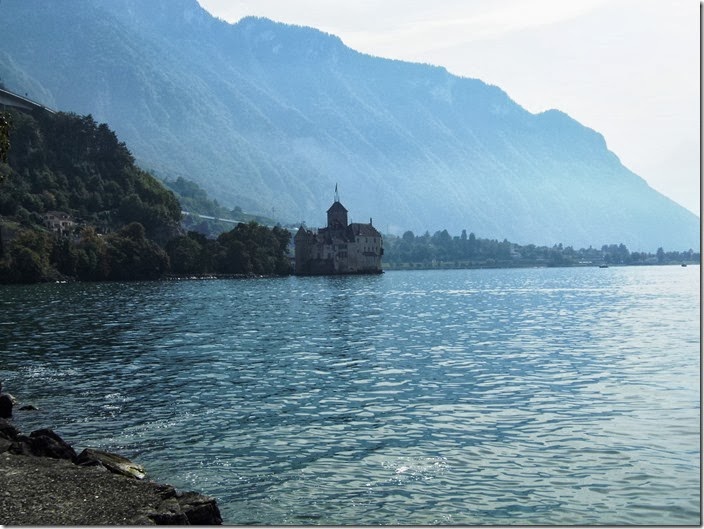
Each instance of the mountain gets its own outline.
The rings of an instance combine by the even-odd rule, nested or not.
[[[482,237],[506,238],[514,242],[584,246],[621,241],[633,249],[699,248],[699,218],[649,187],[644,180],[623,166],[601,136],[556,109],[534,115],[510,99],[500,88],[450,74],[444,68],[378,58],[355,52],[338,38],[310,28],[286,25],[259,18],[246,18],[233,25],[212,17],[194,0],[62,0],[3,0],[0,4],[0,79],[7,87],[52,107],[95,116],[116,131],[142,166],[165,178],[185,177],[198,183],[223,205],[314,226],[323,225],[336,183],[354,222],[372,218],[382,231],[471,231]]]

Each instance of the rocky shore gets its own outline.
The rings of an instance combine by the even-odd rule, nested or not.
[[[10,526],[21,525],[43,526],[48,525],[221,525],[222,519],[215,499],[193,492],[179,492],[169,485],[159,484],[146,480],[144,468],[120,456],[94,449],[85,449],[79,454],[54,431],[42,428],[24,436],[8,419],[0,419],[0,525]]]

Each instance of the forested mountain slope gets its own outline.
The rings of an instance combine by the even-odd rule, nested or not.
[[[3,123],[9,123],[9,142],[0,141],[0,283],[29,283],[47,281],[160,279],[171,273],[190,275],[233,275],[270,274],[285,275],[291,271],[287,251],[291,233],[277,226],[271,229],[252,222],[239,224],[212,241],[195,232],[184,234],[180,226],[181,206],[174,194],[155,178],[135,165],[131,153],[106,124],[98,124],[92,117],[38,109],[31,112],[11,110],[0,113]]]
[[[312,29],[278,24],[265,19],[246,18],[233,26],[212,17],[193,0],[66,0],[58,3],[39,0],[4,0],[0,5],[0,79],[10,88],[49,105],[88,114],[109,123],[143,166],[171,179],[182,176],[197,182],[224,205],[279,218],[282,222],[305,221],[311,226],[322,225],[336,182],[354,221],[373,219],[382,231],[469,230],[486,237],[506,238],[519,243],[589,245],[623,241],[630,249],[699,248],[699,218],[658,193],[620,163],[601,135],[556,110],[531,115],[499,89],[474,79],[456,77],[439,67],[375,58],[347,48],[339,38]]]

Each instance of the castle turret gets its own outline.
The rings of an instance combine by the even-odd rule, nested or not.
[[[328,229],[337,231],[346,229],[348,225],[348,220],[347,211],[339,200],[338,190],[336,184],[334,202],[327,212],[327,225]]]

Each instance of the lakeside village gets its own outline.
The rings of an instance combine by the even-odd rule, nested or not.
[[[699,251],[630,252],[623,243],[578,250],[558,244],[550,247],[481,238],[465,231],[453,237],[445,230],[417,235],[408,231],[401,236],[383,235],[370,223],[348,223],[348,213],[335,187],[334,201],[327,211],[327,226],[311,230],[304,225],[268,226],[276,222],[244,214],[236,207],[228,220],[227,210],[208,197],[197,184],[180,179],[175,182],[162,181],[138,167],[128,149],[105,124],[97,124],[92,117],[53,111],[0,89],[0,283],[30,283],[54,281],[114,281],[201,277],[240,277],[286,275],[376,274],[393,269],[472,268],[693,264],[701,262]]]

